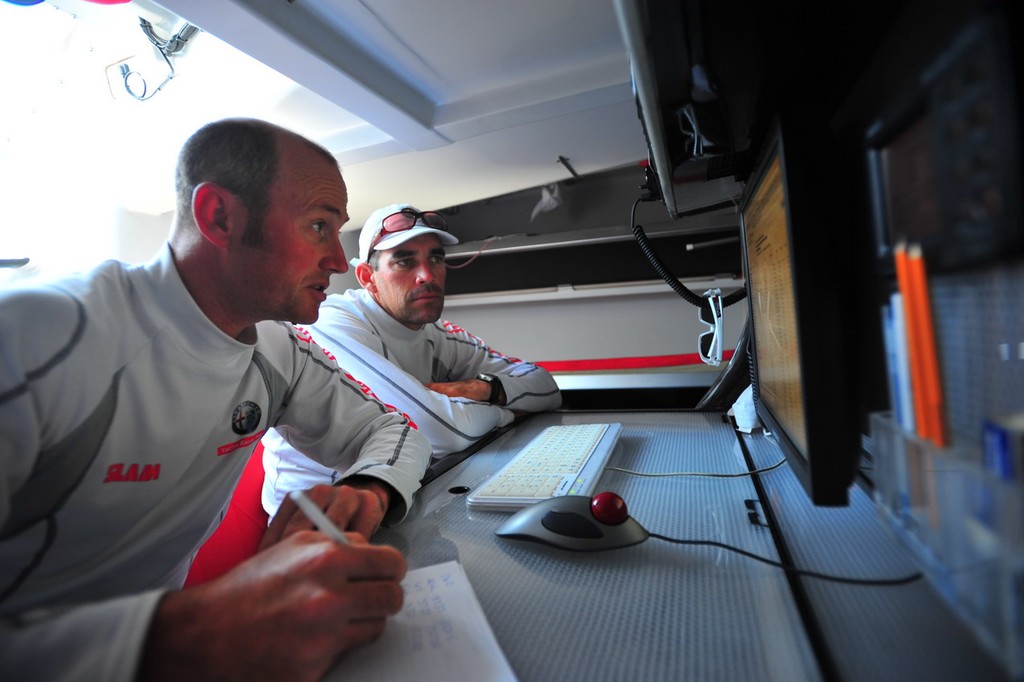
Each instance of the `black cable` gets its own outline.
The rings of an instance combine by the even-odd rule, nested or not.
[[[923,576],[920,572],[899,578],[885,579],[862,579],[831,575],[810,570],[797,568],[789,564],[773,560],[747,551],[737,547],[710,540],[689,540],[673,538],[655,533],[649,533],[650,537],[677,544],[716,547],[737,553],[757,561],[782,569],[788,573],[845,584],[873,586],[897,586],[916,581]],[[730,478],[754,476],[774,470],[786,464],[787,460],[783,459],[778,462],[763,468],[737,473],[711,473],[687,472],[648,473],[610,466],[605,469],[631,475],[657,477],[682,476],[692,476]]]
[[[901,586],[918,580],[923,576],[920,572],[899,578],[863,579],[832,575],[806,569],[802,569],[755,554],[734,546],[710,540],[687,540],[673,538],[654,533],[649,533],[650,537],[677,544],[715,547],[734,552],[754,560],[779,568],[789,573],[844,584],[868,586]]]
[[[668,269],[654,250],[641,225],[637,224],[635,217],[636,207],[644,199],[638,198],[632,206],[630,222],[634,236],[642,252],[662,279],[679,295],[692,305],[699,308],[704,305],[705,299],[684,286]],[[746,297],[746,291],[744,287],[722,298],[722,307],[727,307],[742,300]]]
[[[642,199],[638,198],[632,206],[630,222],[636,241],[654,269],[676,293],[698,308],[702,306],[704,301],[703,297],[697,295],[679,282],[670,272],[654,251],[641,226],[636,223],[635,216],[636,208]]]

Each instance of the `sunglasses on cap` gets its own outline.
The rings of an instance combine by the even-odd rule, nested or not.
[[[706,364],[714,366],[720,365],[722,361],[722,298],[720,289],[710,289],[703,294],[707,302],[698,308],[699,321],[709,329],[699,335],[698,346],[700,358]]]
[[[381,228],[370,245],[369,251],[373,250],[376,245],[384,239],[387,235],[408,230],[419,224],[430,228],[447,231],[447,222],[441,214],[433,211],[420,212],[410,208],[405,208],[384,218],[381,222]]]

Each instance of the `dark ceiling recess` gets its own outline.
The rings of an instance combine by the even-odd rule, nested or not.
[[[655,280],[659,277],[634,240],[626,240],[584,243],[505,253],[484,253],[465,269],[452,270],[447,277],[446,294],[466,294],[554,287],[562,285],[586,285]],[[706,278],[720,276],[741,277],[742,268],[738,242],[728,242],[695,250],[687,250],[687,245],[697,242],[722,239],[739,233],[719,231],[707,234],[695,234],[655,237],[650,240],[658,254],[670,271],[680,276]],[[463,262],[468,258],[460,256],[448,259],[453,266]]]

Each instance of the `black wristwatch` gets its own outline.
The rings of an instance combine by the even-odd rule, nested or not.
[[[490,387],[490,393],[487,401],[492,404],[497,404],[502,386],[499,380],[495,375],[487,373],[482,373],[477,375],[477,379],[487,382]]]

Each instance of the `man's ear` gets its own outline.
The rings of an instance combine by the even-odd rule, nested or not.
[[[375,286],[372,282],[372,276],[374,272],[373,268],[366,262],[360,262],[355,269],[355,276],[360,285],[372,293],[374,293]]]
[[[192,208],[194,221],[198,229],[206,240],[219,247],[224,247],[230,244],[233,230],[244,229],[245,213],[237,196],[216,183],[204,182],[197,186],[193,193]]]

